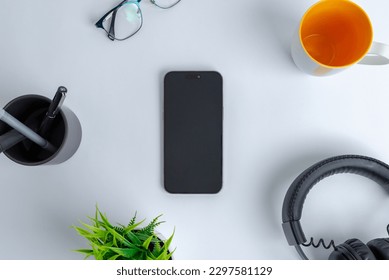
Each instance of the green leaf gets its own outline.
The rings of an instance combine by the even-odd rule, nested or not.
[[[95,226],[98,227],[99,227],[99,225],[98,220],[99,222],[98,216],[99,208],[98,210],[98,206],[96,203],[95,218],[94,219],[90,218],[91,219],[95,221]]]
[[[97,209],[98,212],[100,217],[101,218],[103,223],[107,228],[107,229],[109,228],[113,228],[113,226],[109,223],[108,219],[105,214],[104,214]],[[100,222],[99,224],[101,224]]]
[[[125,234],[134,230],[142,224],[145,220],[143,220],[137,223],[133,223],[132,225],[128,225],[125,229],[124,227],[124,234]]]
[[[114,246],[118,247],[118,244],[117,244],[115,236],[113,236],[113,241],[112,242]]]
[[[141,250],[137,248],[135,249],[123,249],[111,247],[110,249],[114,252],[118,254],[124,258],[127,259],[133,259],[134,256],[140,252],[141,252]]]
[[[107,260],[115,260],[121,256],[118,254],[116,255],[114,255]]]
[[[153,255],[159,255],[161,250],[161,242],[158,241],[153,243],[154,246],[152,250]]]
[[[151,242],[154,236],[152,235],[144,241],[142,245],[143,247],[144,248],[148,250]]]
[[[83,226],[88,229],[93,233],[99,233],[103,231],[99,228],[85,223],[82,223]]]
[[[174,236],[175,230],[174,230],[171,236],[165,241],[164,242],[164,246],[163,244],[162,249],[166,250],[166,251],[168,250]]]
[[[107,230],[119,241],[126,245],[127,246],[131,247],[133,245],[128,241],[124,238],[124,237],[117,233],[114,229],[108,228]]]
[[[85,253],[83,254],[88,254],[93,253],[93,250],[89,249],[79,249],[74,251],[82,253]]]
[[[90,257],[91,256],[93,256],[93,250],[89,249],[80,249],[76,250],[73,251],[80,253],[81,253],[85,255],[84,259],[86,259]]]
[[[163,222],[158,222],[158,219],[163,215],[161,214],[153,219],[147,226],[140,230],[143,233],[150,235],[154,234],[154,232],[155,228]]]
[[[127,238],[128,236],[129,241],[130,241],[134,244],[140,246],[142,245],[142,241],[139,238],[136,233],[132,232],[128,232],[126,235]]]
[[[170,260],[171,259],[173,254],[175,250],[174,248],[174,250],[167,254],[165,260]]]
[[[90,232],[80,227],[74,227],[74,228],[81,236],[90,235]]]
[[[135,224],[137,213],[136,211],[133,217],[128,224],[128,227],[130,227]]]

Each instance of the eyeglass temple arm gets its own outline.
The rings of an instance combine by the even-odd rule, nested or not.
[[[175,3],[171,5],[166,7],[158,5],[158,3],[154,0],[150,0],[151,3],[158,7],[162,9],[167,9],[171,8],[179,3],[181,0],[179,0]],[[141,0],[138,0],[139,3]]]

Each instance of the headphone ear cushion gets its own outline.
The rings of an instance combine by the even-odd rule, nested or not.
[[[376,260],[375,256],[368,246],[361,241],[357,239],[353,238],[355,239],[350,239],[343,243],[337,246],[336,247],[334,251],[330,254],[329,259],[330,260]]]
[[[389,238],[377,238],[379,239],[375,239],[368,242],[367,245],[374,254],[377,260],[389,260]]]
[[[337,245],[335,249],[335,250],[330,253],[332,254],[330,254],[328,259],[331,260],[347,260],[349,259],[346,254],[343,253],[341,249]]]

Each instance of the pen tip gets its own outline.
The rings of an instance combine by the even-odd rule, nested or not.
[[[57,92],[66,93],[67,91],[66,87],[62,86],[58,87],[58,88]]]

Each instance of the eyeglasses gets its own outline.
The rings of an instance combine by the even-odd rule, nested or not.
[[[143,24],[143,20],[142,13],[140,8],[140,4],[141,0],[124,0],[118,5],[106,13],[95,25],[98,28],[104,29],[107,35],[110,40],[117,40],[121,41],[129,38],[138,32],[141,28]],[[168,9],[174,6],[182,0],[150,0],[151,3],[158,7],[162,9]]]

